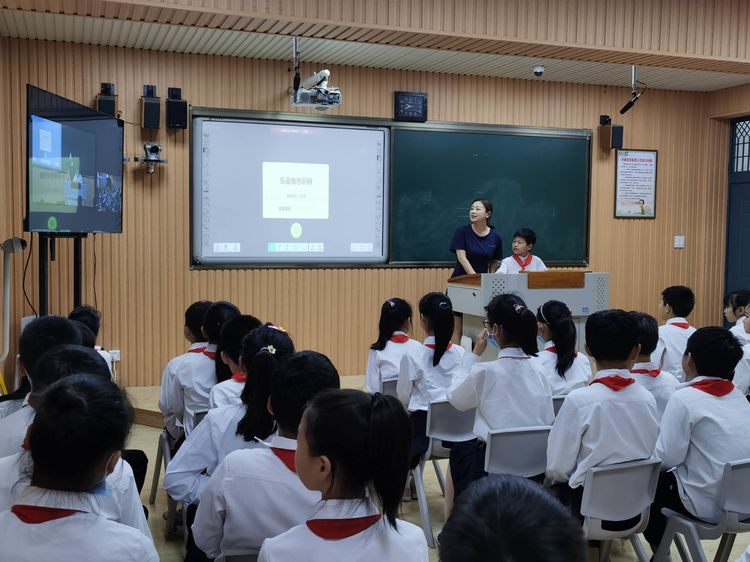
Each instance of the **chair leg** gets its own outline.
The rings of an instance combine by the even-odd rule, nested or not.
[[[441,468],[437,459],[432,460],[433,467],[435,471],[439,486],[441,490],[441,493],[444,498],[445,494],[445,482],[443,474]]]
[[[163,440],[160,435],[158,442],[156,460],[154,467],[154,471],[149,498],[149,505],[154,505],[159,483],[162,461],[163,457],[164,457]]]
[[[633,549],[639,562],[649,562],[649,558],[642,543],[641,542],[637,534],[632,534],[629,538]]]
[[[673,538],[677,540],[678,536],[676,535],[674,523],[671,519],[668,519],[663,536],[656,550],[653,554],[652,560],[655,562],[664,562],[669,554]],[[683,562],[690,562],[688,561],[683,558]]]
[[[168,504],[167,516],[165,532],[165,538],[170,539],[175,529],[175,524],[177,508],[177,502],[167,495],[167,506]],[[184,519],[184,513],[183,516]]]
[[[435,542],[432,530],[432,524],[424,485],[422,469],[424,468],[421,462],[413,471],[418,500],[419,507],[422,520],[423,531],[425,535],[428,547],[435,548]]]
[[[599,548],[599,562],[609,562],[610,553],[612,542],[611,540],[601,540]]]
[[[685,537],[693,562],[707,562],[697,531],[692,527],[686,529]]]
[[[682,562],[691,562],[691,558],[684,540],[680,535],[676,534],[674,537],[674,541]]]
[[[723,533],[720,544],[715,556],[714,562],[727,562],[731,553],[736,536],[735,534],[731,533]]]

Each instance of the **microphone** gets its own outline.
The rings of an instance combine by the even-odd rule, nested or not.
[[[624,114],[632,108],[641,96],[641,93],[637,93],[637,92],[633,90],[631,99],[626,103],[620,111],[620,114]]]

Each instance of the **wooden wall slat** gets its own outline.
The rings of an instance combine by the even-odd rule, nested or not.
[[[185,348],[181,325],[184,308],[198,298],[233,300],[244,311],[288,327],[300,349],[315,348],[329,355],[343,374],[363,373],[368,345],[374,339],[380,305],[385,298],[402,295],[416,305],[422,293],[444,289],[450,269],[317,269],[197,271],[189,270],[189,132],[165,130],[143,134],[138,126],[126,126],[126,154],[139,154],[145,138],[164,144],[168,163],[150,177],[131,163],[125,169],[124,234],[89,237],[84,243],[86,301],[93,302],[93,252],[96,247],[96,293],[104,318],[101,340],[106,347],[122,349],[121,375],[127,385],[157,384],[165,361]],[[611,272],[612,306],[655,312],[660,290],[671,283],[693,285],[699,299],[693,322],[700,325],[720,322],[726,211],[726,174],[728,123],[707,117],[723,103],[715,94],[649,91],[631,112],[615,120],[625,125],[626,147],[659,149],[656,221],[614,220],[614,153],[602,153],[595,145],[592,156],[591,269]],[[182,87],[184,97],[197,106],[289,111],[285,89],[291,81],[287,63],[142,51],[0,38],[0,75],[10,79],[0,81],[0,240],[20,233],[24,207],[25,85],[27,81],[90,106],[101,81],[115,81],[124,118],[134,123],[138,118],[138,102],[144,83],[154,83],[163,95],[169,85]],[[431,120],[596,129],[600,113],[615,115],[629,93],[624,89],[506,79],[474,78],[428,73],[334,67],[332,73],[347,99],[338,113],[356,116],[390,117],[393,89],[424,90],[431,96]],[[72,304],[71,244],[61,241],[56,264],[52,264],[51,312],[66,313]],[[30,313],[21,296],[22,259],[15,257],[13,281],[13,342],[18,338],[19,317]],[[32,259],[27,282],[36,303],[36,260]],[[672,250],[673,235],[687,235],[687,249]],[[510,3],[497,13],[521,9]],[[481,2],[476,2],[476,11],[484,13]],[[420,12],[427,19],[429,11],[423,6]],[[474,191],[467,185],[467,202]]]

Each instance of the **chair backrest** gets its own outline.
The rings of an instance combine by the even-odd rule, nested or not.
[[[725,464],[719,494],[719,504],[722,509],[726,511],[743,515],[750,515],[750,484],[750,459],[745,459]]]
[[[547,462],[547,444],[551,426],[535,426],[531,427],[492,431],[486,444],[485,461],[485,471],[494,474],[510,474],[525,477],[536,476],[545,473]]]
[[[397,397],[397,381],[395,378],[394,380],[384,381],[382,384],[382,394],[389,396]]]
[[[474,438],[473,428],[476,412],[475,408],[465,411],[458,410],[446,400],[429,403],[428,408],[426,427],[426,435],[432,439],[436,440],[457,442],[470,440]]]
[[[565,395],[561,395],[557,396],[553,396],[553,406],[555,417],[558,413],[566,397]]]
[[[195,419],[194,428],[204,419],[208,412],[206,411],[202,411],[204,412],[199,412],[195,414]]]
[[[647,511],[654,499],[661,461],[657,458],[616,464],[589,469],[586,474],[580,514],[591,518],[610,521],[623,521],[637,517]]]

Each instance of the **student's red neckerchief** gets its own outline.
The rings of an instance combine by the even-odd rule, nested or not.
[[[520,258],[517,254],[513,254],[513,258],[518,264],[521,268],[520,272],[525,272],[526,267],[531,263],[533,257],[530,251],[525,259]]]
[[[240,371],[233,373],[231,378],[235,381],[241,383],[245,383],[247,378],[246,374],[241,371]]]
[[[187,352],[192,353],[202,353],[204,352],[206,348],[204,347],[200,347],[192,349],[191,349]]]
[[[433,350],[435,350],[436,349],[435,344],[425,344],[425,346]],[[447,350],[451,349],[452,345],[452,343],[449,343],[446,349]]]
[[[339,540],[353,536],[360,533],[379,522],[382,516],[378,514],[373,515],[348,519],[313,519],[306,522],[307,527],[316,535],[324,539],[331,540]]]
[[[683,329],[687,329],[690,327],[689,323],[683,322],[672,322],[674,323],[670,323],[669,325],[677,327]]]
[[[544,351],[552,352],[553,353],[557,353],[556,347],[554,346],[544,349]],[[578,354],[578,351],[575,351],[575,356],[579,355]]]
[[[29,524],[38,524],[70,516],[81,511],[77,510],[27,505],[13,505],[11,511],[23,522]]]
[[[724,380],[703,380],[690,385],[690,386],[697,389],[717,397],[721,397],[727,395],[734,389],[734,385],[732,381]]]
[[[409,336],[405,334],[393,334],[389,340],[395,343],[405,343],[409,341]]]
[[[620,391],[630,385],[635,383],[635,379],[627,377],[623,377],[618,375],[612,375],[595,379],[589,384],[599,383],[603,384],[612,390],[616,391]]]
[[[295,473],[296,473],[295,452],[294,450],[284,449],[279,448],[271,447],[271,451],[281,460],[288,469]]]
[[[630,371],[633,374],[646,374],[654,378],[658,377],[661,373],[661,369],[650,370],[648,369],[634,369]]]
[[[204,349],[203,353],[205,356],[212,360],[215,360],[216,354],[216,352],[209,351],[205,351]]]

